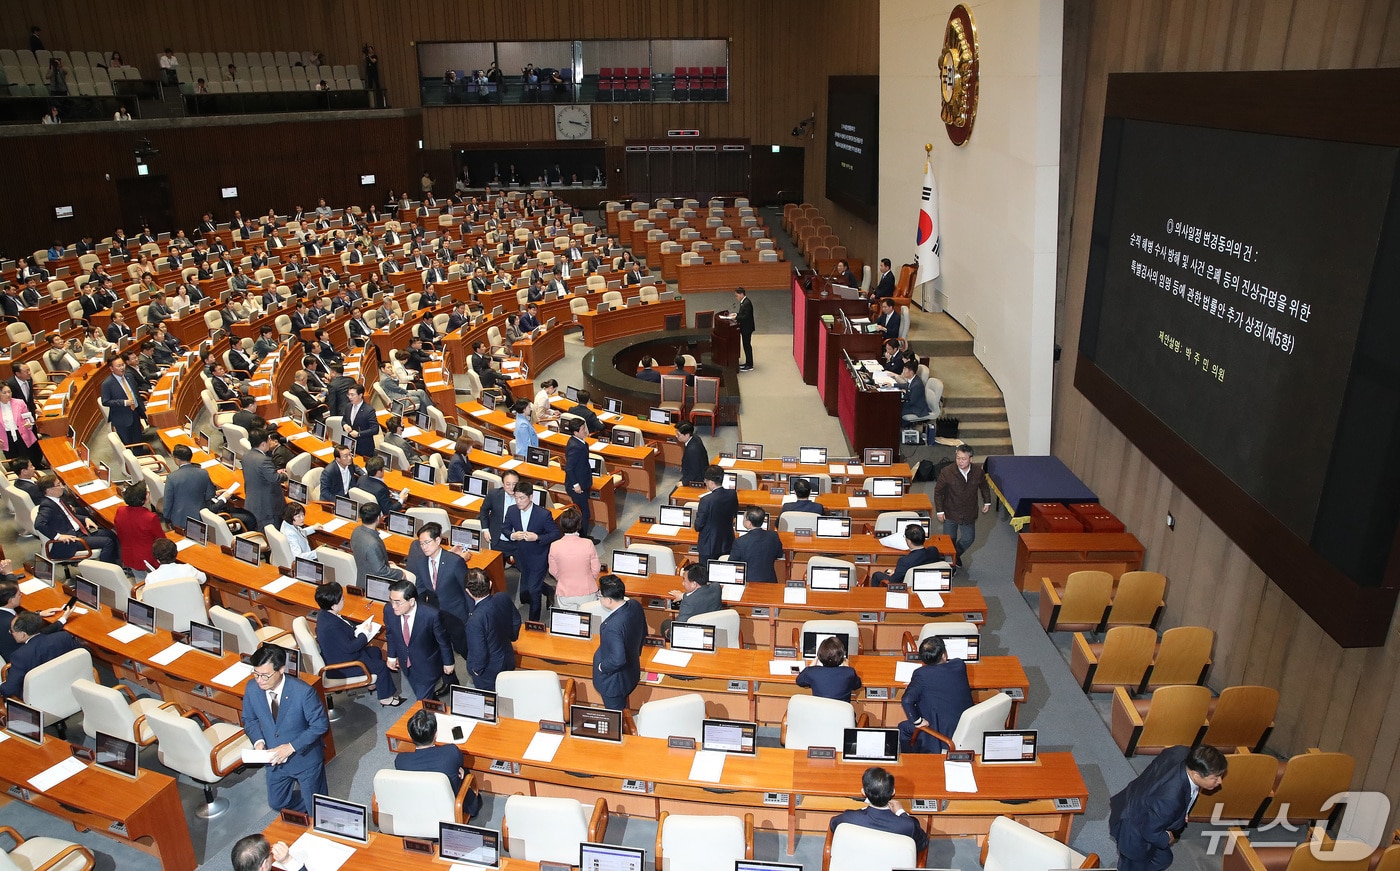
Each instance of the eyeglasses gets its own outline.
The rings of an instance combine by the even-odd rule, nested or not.
[[[275,670],[270,672],[259,672],[255,670],[252,673],[253,678],[259,682],[264,682],[272,680],[279,673]]]

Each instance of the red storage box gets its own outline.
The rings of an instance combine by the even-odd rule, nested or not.
[[[1031,507],[1031,517],[1029,531],[1033,533],[1080,533],[1085,531],[1084,523],[1063,504],[1057,503],[1033,503]]]
[[[1124,524],[1099,503],[1072,503],[1065,507],[1076,516],[1086,531],[1097,533],[1121,533],[1126,531]]]

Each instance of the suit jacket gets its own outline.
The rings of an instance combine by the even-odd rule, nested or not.
[[[22,695],[25,677],[29,671],[81,646],[77,638],[64,631],[37,635],[15,649],[9,662],[9,670],[5,681],[0,686],[0,695],[18,698]]]
[[[789,511],[798,512],[807,512],[819,515],[824,515],[827,513],[824,506],[812,499],[806,499],[804,500],[795,500],[792,502],[782,504],[779,514]]]
[[[259,531],[269,524],[280,526],[285,504],[285,494],[274,463],[266,453],[253,449],[243,455],[241,464],[244,478],[244,508],[255,516]]]
[[[241,409],[235,412],[231,421],[235,425],[239,426],[250,432],[257,428],[265,428],[265,420],[259,415],[251,411]]]
[[[320,500],[331,502],[338,496],[347,496],[350,488],[360,486],[361,476],[361,469],[353,464],[350,468],[350,483],[348,488],[344,486],[340,467],[338,463],[333,462],[322,469],[320,481]]]
[[[815,665],[803,669],[796,678],[796,684],[801,687],[811,688],[813,696],[850,702],[852,693],[862,687],[862,683],[858,675],[852,667],[845,665],[831,667]]]
[[[135,401],[135,405],[131,407],[127,406],[128,395],[121,379],[113,373],[103,381],[101,392],[101,404],[109,409],[109,422],[114,431],[121,432],[127,428],[139,425],[144,416],[144,405],[139,395],[133,391],[132,397]]]
[[[593,659],[592,681],[595,689],[602,695],[628,695],[640,681],[640,654],[647,630],[644,608],[637,600],[627,599],[604,619],[599,630],[599,644]]]
[[[501,550],[503,542],[501,540],[507,509],[514,507],[513,499],[506,494],[504,488],[497,487],[487,492],[478,512],[478,517],[483,529],[490,530],[490,549]],[[509,546],[513,548],[513,543],[506,542]],[[454,456],[453,463],[458,459]],[[448,480],[452,479],[451,473]]]
[[[679,622],[686,622],[696,615],[724,609],[721,584],[708,583],[700,586],[695,590],[684,594],[681,598],[675,620]]]
[[[967,676],[966,663],[962,660],[949,660],[940,664],[919,666],[914,672],[901,703],[908,720],[923,718],[932,729],[946,736],[951,736],[963,711],[972,706],[973,702]],[[915,752],[943,752],[943,743],[921,732],[912,743]]]
[[[346,430],[353,430],[357,432],[355,452],[358,456],[367,457],[373,457],[375,453],[374,435],[379,432],[379,425],[373,409],[367,402],[361,402],[358,413],[352,416],[351,411],[352,406],[346,406],[343,424]]]
[[[382,479],[367,475],[362,475],[357,486],[374,496],[382,514],[386,515],[391,511],[397,511],[402,510],[402,506],[398,499],[389,489]]]
[[[19,379],[13,376],[4,383],[9,384],[14,398],[20,399],[25,402],[31,413],[36,412],[36,397],[32,381],[23,382]],[[21,387],[22,384],[28,386],[28,393],[24,392]]]
[[[415,607],[411,635],[406,645],[404,640],[401,620],[388,604],[383,606],[388,658],[398,660],[400,670],[406,674],[409,682],[418,698],[428,697],[437,680],[443,675],[442,667],[455,661],[445,628],[436,609],[419,602]],[[409,661],[405,669],[405,657]]]
[[[515,531],[535,532],[539,537],[535,542],[515,541],[515,556],[522,578],[542,579],[546,572],[549,547],[561,534],[548,510],[542,506],[536,506],[530,513],[528,528],[522,526],[520,508],[513,503],[506,510],[501,533],[507,537]]]
[[[0,656],[8,662],[13,660],[15,652],[20,646],[14,639],[10,631],[14,617],[26,610],[21,605],[15,612],[5,609],[0,609]],[[66,630],[61,622],[53,621],[44,624],[39,634],[47,634]],[[19,581],[18,577],[7,573],[2,579]]]
[[[383,576],[397,581],[404,578],[402,570],[389,566],[387,549],[377,530],[368,526],[360,525],[353,530],[350,540],[351,550],[357,569],[356,585],[363,589],[367,575]]]
[[[779,534],[775,531],[757,528],[746,531],[734,541],[730,555],[731,561],[746,563],[746,581],[776,583],[775,561],[783,554],[783,548]]]
[[[323,608],[319,613],[315,625],[316,640],[320,648],[324,663],[364,661],[363,652],[371,643],[363,634],[356,633],[355,625],[343,617]],[[327,676],[338,678],[358,676],[359,672],[351,669],[335,669],[325,672]]]
[[[75,529],[60,506],[51,499],[45,498],[40,501],[34,523],[35,529],[46,538],[52,539],[61,534],[83,537],[87,535],[87,528]],[[50,548],[53,558],[64,559],[79,551],[81,544],[53,542]],[[82,510],[65,501],[65,503],[79,519],[80,525],[83,518]]]
[[[577,436],[571,436],[566,443],[563,468],[565,488],[571,499],[580,495],[575,493],[573,489],[576,483],[582,490],[581,497],[586,500],[589,496],[593,479],[589,462],[589,450],[586,442]]]
[[[881,277],[873,294],[874,298],[880,298],[893,297],[895,290],[895,278],[892,269]]]
[[[122,339],[131,336],[132,332],[130,328],[124,324],[119,324],[112,321],[106,329],[105,334],[108,341],[114,343],[118,343]]]
[[[739,511],[737,492],[720,487],[700,497],[695,523],[698,535],[698,552],[702,560],[708,560],[731,552],[734,542],[733,522]]]
[[[752,333],[755,329],[755,324],[753,303],[746,295],[740,302],[737,308],[736,319],[741,332],[746,333]]]
[[[454,794],[460,789],[463,779],[463,759],[460,747],[449,744],[442,744],[395,754],[394,765],[397,770],[417,772],[441,773],[447,777]]]
[[[296,752],[283,764],[288,774],[296,774],[321,767],[324,763],[323,738],[330,728],[324,704],[319,695],[307,684],[295,677],[284,676],[279,685],[279,707],[277,719],[273,719],[266,693],[255,681],[249,681],[244,693],[242,708],[242,721],[247,738],[255,743],[261,740],[268,749],[290,743]]]
[[[26,479],[16,477],[12,482],[16,489],[21,490],[29,496],[33,505],[38,506],[44,497],[42,492],[36,480],[32,479]],[[1,631],[0,635],[4,635]]]
[[[845,811],[832,818],[830,828],[833,832],[839,824],[851,824],[909,837],[914,841],[916,852],[922,852],[928,845],[928,836],[918,822],[908,814],[897,814],[890,809],[868,806],[858,809]]]
[[[512,644],[518,637],[522,622],[519,610],[512,602],[508,594],[497,592],[474,604],[474,610],[466,625],[467,653],[467,667],[475,682],[486,676],[491,683],[500,671],[511,670],[515,667],[515,656]]]
[[[444,547],[439,550],[439,563],[435,588],[433,582],[428,561],[415,539],[410,546],[405,565],[408,571],[414,575],[419,600],[465,623],[472,612],[472,601],[465,591],[467,564],[463,558]]]
[[[348,389],[356,385],[356,381],[344,375],[340,375],[331,379],[326,388],[328,416],[343,416],[349,408],[347,393]]]
[[[878,317],[876,322],[885,329],[884,335],[885,339],[898,339],[901,327],[901,316],[898,308],[896,308],[888,313],[883,313]]]
[[[1190,802],[1190,783],[1184,764],[1190,748],[1176,745],[1164,751],[1133,781],[1110,799],[1109,831],[1117,842],[1119,854],[1118,868],[1128,871],[1159,871],[1172,865],[1171,833],[1178,833],[1184,829]]]
[[[596,436],[603,428],[602,422],[595,412],[589,407],[582,404],[576,404],[565,413],[576,415],[583,419],[585,424],[588,428],[588,433]]]
[[[899,557],[890,581],[894,583],[904,583],[906,573],[913,568],[932,563],[943,561],[943,557],[936,547],[930,545],[912,549]]]
[[[645,368],[637,372],[635,377],[641,380],[659,384],[661,380],[661,374],[653,368]]]
[[[194,463],[187,463],[170,472],[166,479],[163,504],[164,518],[171,525],[183,531],[187,517],[199,518],[199,512],[216,494],[216,489],[207,471]]]

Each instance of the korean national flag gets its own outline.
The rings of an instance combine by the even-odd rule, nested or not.
[[[941,273],[939,253],[939,222],[936,183],[931,168],[931,164],[927,160],[917,223],[917,270],[914,281],[915,286],[936,279]]]

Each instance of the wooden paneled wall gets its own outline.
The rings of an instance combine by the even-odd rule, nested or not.
[[[161,4],[8,0],[0,5],[0,44],[23,47],[31,24],[40,24],[48,48],[115,49],[147,71],[165,45],[179,50],[323,50],[331,64],[360,63],[362,44],[373,43],[380,59],[381,78],[392,106],[418,106],[416,41],[623,39],[703,37],[729,39],[731,92],[728,103],[628,104],[594,107],[595,135],[616,147],[628,139],[655,138],[671,128],[699,128],[706,138],[745,138],[757,145],[794,144],[789,129],[816,110],[823,119],[827,74],[872,74],[878,72],[878,0],[691,0],[687,2],[639,2],[635,0],[543,0],[527,4],[489,4],[436,0],[394,4],[376,0],[305,0],[265,7],[214,4],[189,15],[173,15]],[[423,116],[425,148],[442,149],[455,142],[487,141],[516,142],[552,140],[555,134],[550,106],[450,107],[428,109]],[[855,257],[873,258],[874,228],[824,202],[824,146],[821,131],[815,141],[807,141],[806,199],[820,203]]]
[[[1062,314],[1057,320],[1057,342],[1065,351],[1057,374],[1052,448],[1147,545],[1148,567],[1169,576],[1166,625],[1208,625],[1218,633],[1210,684],[1217,687],[1254,682],[1278,687],[1282,696],[1271,748],[1288,756],[1314,747],[1351,753],[1358,763],[1354,788],[1386,791],[1394,808],[1400,808],[1400,645],[1394,623],[1386,647],[1342,650],[1074,389],[1072,382],[1087,266],[1106,81],[1110,73],[1400,66],[1400,6],[1383,0],[1067,0],[1065,46],[1084,49],[1066,57],[1064,116],[1078,122],[1065,125],[1062,167]],[[1176,518],[1175,532],[1164,525],[1168,511]]]
[[[421,134],[417,113],[383,113],[369,119],[185,127],[174,129],[110,132],[115,125],[103,125],[105,132],[35,130],[33,135],[0,137],[0,166],[14,168],[5,187],[8,208],[0,209],[0,248],[11,256],[45,248],[56,238],[72,243],[86,232],[99,239],[111,234],[123,216],[116,181],[137,176],[134,148],[138,139],[148,138],[161,154],[149,159],[152,175],[168,176],[178,228],[192,229],[207,209],[225,222],[235,207],[251,218],[274,208],[285,215],[298,204],[314,209],[318,196],[337,206],[381,202],[389,189],[418,188],[417,140]],[[53,206],[73,205],[74,219],[54,221]],[[220,200],[220,188],[237,186],[238,200]],[[361,187],[358,180],[361,172],[377,175],[375,187]],[[125,227],[133,237],[139,228]]]

